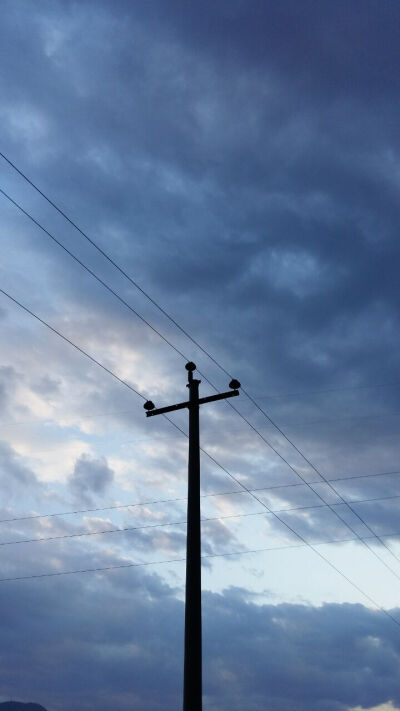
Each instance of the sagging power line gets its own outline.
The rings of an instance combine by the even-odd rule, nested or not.
[[[144,399],[146,398],[139,393],[127,383],[120,378],[109,369],[105,367],[98,361],[83,350],[37,315],[27,307],[22,304],[3,289],[0,289],[0,293],[4,295],[26,312],[48,328],[55,334],[60,337],[112,376],[119,382],[124,385]],[[270,510],[267,505],[239,480],[235,477],[209,453],[202,449],[203,452],[216,464],[237,484],[245,491],[246,491],[268,511],[273,515],[289,530],[308,546],[333,569],[342,574],[333,563],[311,545],[299,534],[283,519],[276,513]],[[182,434],[187,437],[187,434],[174,422],[165,414],[162,415]],[[356,589],[359,590],[358,585],[345,576],[346,580]],[[377,556],[380,561],[397,577],[393,570],[381,559]]]
[[[158,528],[188,524],[186,519],[182,521],[167,522],[156,524],[148,524],[141,526],[131,526],[92,531],[87,531],[25,539],[19,539],[11,541],[0,541],[0,547],[14,545],[47,542],[69,539],[88,537],[118,533],[122,533],[150,528]],[[266,516],[281,513],[281,514],[290,513],[301,511],[309,511],[327,508],[327,504],[316,504],[310,505],[272,509],[268,511],[246,512],[213,517],[201,518],[201,522],[205,522],[244,518],[247,517]],[[130,508],[133,506],[144,506],[150,503],[181,502],[187,502],[187,498],[176,498],[178,499],[161,500],[145,503],[147,504],[123,505],[116,507],[109,507],[105,509],[95,509],[96,511],[103,510],[108,510],[111,508]],[[398,496],[377,497],[359,500],[350,503],[368,503],[399,499],[400,495]],[[200,498],[215,496],[240,495],[244,495],[248,492],[242,491],[236,491],[223,494],[216,494],[200,495]],[[395,538],[400,536],[400,531],[381,534],[381,538]],[[9,521],[19,521],[30,520],[28,516],[20,518],[6,520]],[[376,538],[373,534],[369,536],[362,536],[362,540],[373,540]],[[264,489],[252,489],[250,493],[266,491]],[[53,515],[37,516],[30,518],[47,518]],[[358,541],[358,537],[344,539]],[[341,502],[333,506],[343,506]]]
[[[76,262],[133,313],[149,327],[182,357],[187,360],[187,356],[176,347],[143,317],[124,299],[91,269],[67,248],[20,205],[1,188],[0,192]],[[345,501],[320,470],[310,460],[271,417],[243,387],[243,392],[256,408],[294,449],[302,458],[321,478],[344,503]],[[268,448],[272,450],[320,499],[326,503],[322,497],[296,468],[278,450],[231,402],[227,403],[241,419],[249,426]],[[382,546],[386,548],[392,557],[398,559],[387,545],[351,505],[347,504],[349,509],[367,528],[380,542]],[[231,377],[228,371],[184,330],[182,331],[225,373]],[[381,561],[384,566],[391,570],[396,577],[398,576],[379,555],[376,551],[372,550],[367,543],[363,544],[370,549],[372,555]],[[332,508],[333,513],[358,537],[359,535],[356,530]],[[213,389],[217,391],[216,386],[199,370],[200,375],[208,382]],[[96,243],[78,228],[81,234],[97,247]],[[151,297],[132,281],[133,285],[138,288],[152,301]],[[170,318],[174,324],[181,328],[174,319]],[[173,426],[180,430],[176,423],[170,422]],[[77,226],[67,218],[75,228]],[[111,262],[119,269],[118,264]],[[48,201],[55,207],[54,203]],[[165,314],[163,309],[157,305]],[[122,273],[127,276],[122,269]],[[12,163],[6,159],[14,167]]]

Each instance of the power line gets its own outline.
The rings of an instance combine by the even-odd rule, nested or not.
[[[177,353],[183,358],[187,359],[185,355],[160,332],[154,327],[140,314],[122,297],[71,251],[18,203],[2,189],[0,187],[0,193],[16,207],[67,254],[107,290],[134,314],[138,318],[155,333]]]
[[[400,577],[394,569],[386,563],[376,551],[371,548],[365,540],[363,540],[356,530],[336,511],[332,504],[326,502],[323,498],[304,477],[301,473],[292,466],[250,421],[239,412],[236,407],[228,401],[227,404],[234,410],[239,413],[242,418],[259,437],[267,445],[275,452],[304,483],[334,514],[350,531],[356,535],[366,548],[368,548],[373,556],[379,560],[394,576],[400,580]],[[359,513],[354,510],[351,505],[347,503],[341,495],[315,465],[313,465],[310,461],[274,421],[246,391],[242,388],[243,391],[253,403],[263,414],[278,431],[302,457],[321,478],[334,492],[341,500],[380,542],[383,547],[385,547],[393,558],[400,560],[398,557],[364,520]]]
[[[134,308],[99,276],[50,232],[37,220],[16,201],[3,190],[0,187],[0,193],[19,210],[56,244],[78,264],[99,283],[132,313],[138,318],[156,334],[180,356],[187,361],[191,359],[177,347]],[[205,381],[217,392],[216,387],[203,372],[198,371]],[[147,293],[143,291],[147,298],[155,303]],[[133,282],[135,286],[141,290],[136,283]],[[162,312],[166,314],[161,307],[158,306]]]
[[[13,302],[20,308],[30,315],[51,331],[78,351],[83,355],[102,369],[141,398],[145,400],[147,398],[138,391],[126,381],[121,378],[95,358],[86,352],[86,351],[45,321],[2,288],[0,288],[0,293],[1,293]]]
[[[143,317],[124,299],[92,270],[56,238],[16,201],[0,188],[0,193],[15,206],[77,263],[123,304],[135,315],[150,328],[182,357],[187,360],[187,356],[178,349]],[[323,501],[324,500],[311,486],[305,479],[256,427],[229,401],[228,404],[277,456]],[[268,414],[242,386],[242,391],[254,405],[285,439],[315,471],[324,481],[328,483],[324,475],[320,472]],[[231,378],[231,374],[191,337],[183,330],[186,335],[224,372]],[[349,505],[349,508],[359,519],[378,539],[385,548],[397,559],[397,557],[375,533],[354,509]],[[357,531],[341,517],[331,506],[327,504],[338,518],[357,536]],[[376,552],[370,549],[373,555],[379,559],[397,577],[396,573],[384,562]],[[216,390],[215,385],[203,374],[199,371],[203,378]],[[330,485],[336,496],[341,495]],[[176,321],[172,320],[174,324],[178,325]],[[146,292],[142,292],[149,298]],[[364,546],[369,547],[366,542]],[[165,314],[164,310],[158,306]],[[92,244],[96,245],[91,239]]]
[[[85,239],[115,268],[163,314],[177,328],[198,348],[232,379],[232,377],[188,332],[146,291],[104,250],[100,247],[96,241],[92,238],[83,230],[53,201],[30,179],[26,175],[23,171],[18,168],[4,153],[0,152],[0,156],[37,192],[73,227]]]
[[[231,374],[204,348],[195,339],[142,287],[92,238],[71,218],[43,191],[19,168],[4,153],[0,151],[0,155],[8,164],[12,168],[39,194],[85,239],[118,271],[138,290],[177,328],[219,368],[229,377],[232,378]],[[400,385],[400,381],[396,381],[392,383],[369,386],[365,385],[345,386],[328,389],[312,391],[307,392],[318,393],[334,392],[342,390],[386,388],[395,385]],[[296,397],[307,393],[285,393],[265,396],[269,398]]]
[[[16,207],[45,234],[88,273],[125,306],[179,355],[187,361],[189,358],[147,320],[143,317],[124,299],[80,259],[51,233],[16,201],[0,188],[0,193]],[[86,239],[145,296],[192,342],[232,380],[232,375],[204,348],[144,290],[107,254],[61,210],[0,151],[1,156],[36,190]],[[263,441],[294,473],[300,476],[296,470],[288,461],[249,421],[236,407],[229,402],[229,405]],[[203,372],[198,371],[203,378],[213,389],[217,391],[216,387]],[[277,429],[282,432],[269,416],[257,404],[258,408]],[[255,401],[242,386],[243,392],[254,405]]]
[[[26,539],[22,539],[10,541],[0,541],[0,547],[5,546],[43,542],[101,535],[141,530],[151,528],[158,528],[170,526],[182,525],[187,523],[186,519],[182,521],[168,522],[156,524],[147,524],[139,526],[133,526],[95,531],[89,531]],[[265,515],[272,515],[276,513],[287,513],[291,512],[326,508],[328,504],[316,504],[312,505],[306,505],[276,509],[271,509],[266,512],[262,511],[233,514],[222,516],[201,518],[201,522],[218,521],[228,519],[232,519]],[[377,497],[358,500],[350,503],[368,503],[399,499],[400,495],[395,496]],[[383,534],[382,537],[388,538],[400,536],[400,531],[387,534]],[[231,495],[238,494],[242,495],[248,492],[240,491],[242,492],[228,492],[222,495]],[[377,538],[374,536],[364,536],[361,540],[367,540]],[[187,499],[172,499],[162,501],[186,501]],[[202,498],[209,496],[217,496],[218,494],[202,495]],[[344,540],[358,540],[358,537]],[[333,506],[343,506],[341,502]],[[146,504],[135,504],[135,506],[143,506]],[[264,491],[259,489],[250,491]],[[160,503],[160,501],[156,501],[155,503]]]
[[[118,415],[129,414],[133,414],[133,410],[131,409],[116,410],[109,412],[100,412],[89,414],[79,414],[79,418],[82,419],[103,418],[112,417]],[[40,421],[37,418],[33,419],[13,422],[11,421],[0,421],[0,427],[6,427],[21,426],[34,424],[38,425],[45,424],[52,421],[50,418],[46,418]],[[142,439],[150,439],[150,436],[147,436]]]
[[[175,498],[152,500],[131,504],[123,504],[113,505],[105,507],[87,508],[47,514],[38,514],[26,516],[9,518],[0,520],[0,523],[13,522],[56,517],[61,516],[74,515],[82,513],[89,513],[112,510],[116,510],[130,508],[146,506],[154,504],[178,502],[184,501],[187,499],[179,497]]]
[[[15,200],[0,188],[0,193],[18,209],[58,246],[99,283],[132,313],[138,318],[176,352],[179,356],[188,361],[189,357],[178,348],[135,309],[122,297],[78,257],[50,232]],[[217,388],[209,379],[206,375],[199,370],[198,372],[207,383],[217,392]],[[264,437],[264,440],[286,464],[290,465]],[[232,406],[236,413],[246,422],[248,422],[240,412],[239,410]],[[147,293],[142,291],[154,304],[156,304]],[[135,282],[131,282],[138,288],[143,291]],[[157,305],[160,310],[167,315],[161,307]],[[173,319],[173,324],[178,325]]]
[[[298,422],[285,423],[286,426],[299,425],[303,427],[312,426],[328,421],[332,422],[352,420],[377,419],[383,418],[400,417],[400,412],[396,412],[369,416],[354,416],[342,418],[320,418],[319,420]],[[41,421],[36,419],[17,422],[0,422],[0,427],[9,427],[27,425],[35,425],[39,427],[51,421],[49,418]],[[99,413],[90,415],[78,414],[80,419],[111,417],[122,414],[133,414],[134,410],[130,409],[105,413]],[[118,446],[153,440],[153,436],[144,436],[119,442]],[[53,448],[36,450],[27,456],[34,457],[39,454],[54,452],[54,446]],[[57,452],[67,451],[69,442],[67,440],[60,443],[68,445],[65,447],[57,447]],[[165,435],[157,434],[158,439],[164,439]],[[314,483],[321,483],[319,479],[317,482],[309,482],[310,486]],[[292,470],[298,475],[297,471],[294,467]],[[329,481],[336,481],[339,479],[329,479]],[[82,442],[83,446],[89,443]],[[269,441],[267,446],[271,447]],[[279,452],[278,457],[282,459]],[[286,463],[286,460],[282,460]]]
[[[186,557],[170,559],[135,563],[126,563],[117,565],[101,566],[74,570],[45,573],[11,577],[0,578],[0,583],[31,580],[65,576],[70,575],[101,572],[107,572],[113,570],[120,570],[124,569],[185,562]],[[305,547],[304,544],[292,544],[284,546],[254,549],[250,550],[216,554],[205,554],[200,557],[206,559],[225,557],[232,557],[271,551],[277,551]],[[364,591],[333,564],[329,563],[334,570],[376,608],[398,626],[400,627],[400,621],[378,603],[368,594]],[[338,542],[334,541],[328,541],[317,545],[325,545]],[[324,556],[321,557],[326,560]]]
[[[147,399],[129,384],[118,376],[112,371],[86,352],[86,351],[64,335],[36,314],[34,312],[12,296],[6,291],[0,287],[0,292],[8,298],[20,308],[30,315],[54,333],[109,374],[136,394],[143,399]],[[242,483],[235,479],[232,474],[210,454],[202,448],[200,448],[203,453],[240,486],[247,491],[248,490]],[[187,433],[166,415],[162,416],[176,429],[187,438]]]
[[[137,507],[154,504],[176,502],[187,501],[186,497],[179,497],[175,498],[151,500],[149,501],[126,504],[108,505],[110,506],[81,509],[70,510],[62,512],[54,512],[46,514],[39,514],[19,516],[6,519],[0,519],[0,523],[12,522],[71,515],[104,511],[116,509],[121,509]],[[400,475],[400,471],[392,471],[388,472],[380,472],[361,475],[357,475],[337,478],[328,480],[331,482],[343,482],[369,478],[396,475]],[[265,491],[269,490],[293,488],[304,486],[303,483],[295,482],[297,483],[281,484],[254,488],[250,491]],[[227,491],[225,492],[217,492],[206,494],[202,494],[201,498],[232,495],[237,494],[244,495],[247,491]],[[349,503],[359,503],[367,500],[354,500]],[[311,485],[321,483],[318,481],[313,482],[309,482]]]
[[[230,377],[232,377],[230,373],[205,349],[174,319],[143,289],[138,284],[103,250],[99,247],[95,241],[88,237],[88,235],[75,223],[52,201],[20,170],[18,169],[16,165],[9,160],[2,152],[0,154],[9,165],[14,169],[38,192],[43,196],[46,201],[50,204],[86,239],[121,273],[130,281],[135,288],[139,289],[143,295],[144,295],[187,337],[205,354],[226,374]],[[285,434],[268,415],[249,394],[243,387],[243,392],[273,425],[307,462],[324,480],[327,484],[328,481],[305,456],[289,438]],[[349,505],[350,510],[366,525],[376,538],[380,539],[375,533]],[[263,440],[271,447],[270,443],[266,441],[264,437],[259,433]],[[64,246],[59,243],[65,251],[72,255]],[[350,530],[356,533],[345,521],[344,522]],[[236,408],[232,408],[241,416],[241,413]],[[300,474],[296,472],[303,480],[307,485],[307,483]],[[73,258],[83,265],[74,255]],[[334,488],[332,488],[338,496],[340,496]],[[244,418],[243,419],[249,424],[248,419]],[[115,294],[121,301],[123,299]],[[171,343],[170,346],[177,350]],[[333,567],[334,567],[328,560],[327,562]],[[150,328],[155,329],[149,324],[148,324]],[[110,288],[105,283],[106,288]],[[380,542],[385,545],[383,541]],[[379,560],[383,561],[377,556]],[[323,501],[322,497],[319,498]],[[342,499],[345,504],[346,502]],[[24,210],[25,214],[27,214]]]
[[[4,519],[0,519],[0,523],[7,523],[65,516],[114,510],[121,510],[131,508],[137,508],[152,505],[166,503],[174,503],[187,501],[186,496],[166,499],[159,499],[127,504],[109,505],[111,506],[71,510],[62,512],[55,512],[47,514],[38,514],[21,516]],[[367,503],[398,499],[400,495],[383,496],[364,499],[359,499],[348,502],[352,504]],[[239,491],[230,491],[201,494],[199,498],[208,498],[222,496],[245,495],[248,491],[243,490]],[[296,484],[279,485],[275,485],[250,489],[251,492],[259,492],[303,486],[303,484],[295,483]],[[276,512],[283,512],[307,509],[322,508],[328,507],[326,503],[322,504],[294,507],[277,510]],[[374,475],[364,475],[365,477],[386,475],[389,473],[379,473]],[[342,501],[331,506],[343,506]],[[357,479],[361,477],[348,477],[348,479]],[[400,472],[392,472],[388,474],[400,474]],[[344,479],[336,479],[330,481],[341,481]]]
[[[3,523],[54,517],[96,512],[137,507],[154,504],[186,501],[186,497],[179,497],[177,498],[152,500],[143,502],[139,502],[128,504],[119,504],[100,507],[70,510],[62,512],[54,512],[47,514],[37,514],[14,517],[6,519],[0,519],[0,524]],[[337,478],[328,480],[331,482],[342,482],[385,476],[400,475],[400,471],[391,471],[389,472],[380,472],[361,475],[357,475]],[[293,488],[304,486],[303,483],[295,482],[297,483],[280,484],[263,487],[252,488],[251,491],[265,491],[269,490]],[[202,498],[240,494],[242,495],[248,492],[242,491],[229,491],[225,492],[217,492],[201,495]],[[321,483],[318,481],[313,482],[309,482],[311,485]],[[354,500],[349,503],[360,503],[360,500]]]
[[[139,526],[108,529],[96,531],[82,532],[58,535],[46,537],[34,538],[0,542],[0,546],[8,546],[12,545],[33,543],[76,538],[93,536],[134,531],[182,525],[186,524],[187,520],[180,520],[182,521],[167,522],[155,524],[147,524]],[[248,513],[236,514],[214,517],[209,517],[201,519],[202,522],[217,521],[227,519],[259,515],[265,515],[264,512],[250,512]]]
[[[31,180],[1,151],[0,156],[54,208],[60,214],[110,263],[161,312],[226,375],[232,379],[231,374],[203,347],[154,299],[91,238]],[[3,195],[9,200],[52,239],[57,244],[119,300],[154,331],[180,355],[185,358],[187,357],[148,322],[142,317],[121,297],[102,280],[25,210],[1,189]],[[324,476],[297,446],[248,392],[245,388],[241,388],[243,392],[252,403],[298,453],[331,488],[335,494],[344,500]],[[228,402],[229,406],[257,433],[264,442],[270,448],[311,488],[301,474],[292,467],[289,463],[273,446],[240,412],[235,406]],[[395,558],[393,553],[372,529],[352,507],[348,505],[349,509],[368,529]],[[337,517],[342,520],[349,529],[357,535],[357,532],[332,509]],[[212,387],[216,387],[204,375],[203,376]],[[381,560],[377,554],[371,550],[373,554]],[[322,501],[322,497],[317,494]]]
[[[343,391],[356,390],[360,390],[367,389],[365,390],[384,389],[389,388],[394,386],[397,387],[400,385],[400,381],[394,381],[384,384],[370,385],[344,386],[333,388],[321,389],[290,393],[278,393],[267,395],[257,396],[257,400],[280,399],[287,399],[316,394],[320,394]]]
[[[366,420],[374,420],[400,417],[400,411],[397,412],[381,413],[370,415],[355,415],[340,417],[322,417],[317,420],[308,420],[287,422],[283,423],[285,427],[307,427],[329,422],[342,422]]]
[[[378,413],[371,415],[353,415],[341,417],[326,417],[316,420],[294,421],[287,421],[283,423],[285,427],[296,426],[312,426],[324,422],[333,422],[354,420],[356,421],[369,419],[371,420],[376,419],[396,417],[400,416],[400,411],[396,412]],[[79,413],[79,419],[109,418],[121,415],[134,413],[132,409],[125,409],[123,410],[115,410],[107,412],[99,412],[87,414],[83,413]],[[9,427],[31,425],[40,425],[51,421],[48,417],[41,420],[37,418],[31,418],[31,419],[19,421],[0,421],[0,427]],[[148,436],[142,439],[149,439]]]
[[[235,482],[246,491],[270,513],[301,540],[307,545],[322,559],[333,569],[340,572],[332,563],[300,534],[274,511],[272,510],[247,487],[234,476],[223,466],[219,465],[222,470]],[[400,580],[398,573],[386,563],[348,523],[339,516],[331,504],[326,503],[322,498],[306,481],[300,473],[296,473],[310,489],[322,502],[332,510],[335,514],[347,527],[384,566],[388,570],[393,574],[393,576]],[[384,542],[377,535],[368,525],[374,538],[378,538],[388,551],[398,560],[398,558]],[[163,415],[173,426],[187,437],[187,434],[166,415]],[[216,461],[209,453],[205,452],[212,461]],[[228,404],[235,409],[228,400]],[[264,439],[260,432],[259,434],[262,439]],[[360,514],[355,514],[361,519]],[[343,503],[346,503],[341,496]]]
[[[30,309],[12,296],[6,291],[0,287],[0,292],[8,298],[20,308],[30,315],[51,331],[77,350],[117,380],[143,399],[147,399],[129,384],[118,376],[112,371],[86,352],[86,351],[49,324]],[[210,454],[202,448],[200,448],[203,453],[240,486],[248,491],[248,489],[240,482],[234,478],[226,468],[222,465]],[[187,438],[187,433],[166,415],[162,416],[177,430]]]
[[[380,542],[396,560],[400,560],[388,546],[385,542],[360,515],[352,506],[351,503],[346,502],[343,497],[326,477],[322,473],[299,448],[274,421],[268,414],[249,394],[248,396],[255,406],[277,430],[304,460],[321,478],[329,487],[341,500],[348,508]],[[332,509],[337,517],[343,521],[347,527],[357,535],[357,532],[340,516],[336,510]],[[323,499],[304,478],[301,473],[297,472],[298,476],[304,481],[309,488],[317,494],[323,502]],[[394,572],[380,557],[377,553],[370,548],[374,556],[378,557],[384,565]],[[370,547],[365,542],[366,547]],[[328,504],[330,508],[332,507]]]
[[[273,515],[289,530],[308,546],[323,560],[333,569],[343,575],[329,560],[302,536],[283,519],[276,513],[270,510],[266,504],[262,501],[224,467],[217,462],[209,453],[202,449],[203,452],[215,463],[234,481],[242,488],[246,491],[268,511]],[[32,311],[23,305],[4,290],[0,288],[0,293],[2,293],[22,309],[44,325],[57,335],[67,342],[123,384],[142,398],[145,399],[141,394],[98,361],[88,354],[84,350],[77,346],[69,339],[64,336],[57,330],[51,326]],[[389,566],[366,544],[365,544],[374,556],[389,570],[390,570],[395,577],[399,577],[395,571]],[[180,427],[167,416],[163,415],[172,425],[186,437],[188,436]],[[348,581],[358,590],[358,586],[345,576]],[[353,533],[357,533],[351,527],[346,524]],[[321,497],[318,497],[325,503]],[[360,541],[362,539],[358,536]],[[315,494],[316,492],[312,489]]]
[[[336,568],[321,552],[314,548],[312,544],[308,543],[306,539],[300,534],[274,511],[269,508],[264,502],[228,471],[226,470],[229,477],[243,488],[270,513],[301,540],[308,545],[309,545],[312,550],[331,567],[336,570]],[[355,534],[356,536],[374,556],[376,558],[398,579],[400,580],[399,574],[381,558],[355,530],[350,526],[338,515],[339,520],[343,521],[349,530]],[[320,500],[325,504],[336,514],[336,511],[331,504],[327,504],[319,495]],[[385,546],[398,561],[398,558],[383,541]],[[376,538],[378,537],[371,528],[372,535]]]
[[[63,335],[60,331],[56,329],[15,298],[2,288],[0,288],[0,292],[20,308],[30,315],[51,331],[77,350],[91,361],[97,365],[119,382],[127,387],[138,396],[144,400],[148,399],[147,398],[108,368],[99,361],[87,353],[84,349],[77,345],[70,339]],[[201,447],[201,451],[220,468],[227,473],[229,472],[211,455]],[[186,432],[182,429],[166,415],[162,416],[176,429],[187,438]]]

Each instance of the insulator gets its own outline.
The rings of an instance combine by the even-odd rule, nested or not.
[[[148,401],[147,400],[143,406],[145,410],[149,411],[155,409],[155,406],[153,402],[149,400]]]

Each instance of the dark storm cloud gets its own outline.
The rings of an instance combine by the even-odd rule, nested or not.
[[[134,251],[133,269],[140,268],[167,293],[179,313],[191,299],[203,305],[197,316],[197,329],[211,331],[218,348],[226,335],[219,303],[224,289],[223,310],[226,329],[234,321],[239,335],[228,338],[239,359],[244,339],[252,361],[260,368],[266,351],[272,375],[307,383],[354,375],[368,379],[380,365],[391,372],[396,364],[382,335],[372,347],[364,330],[382,330],[382,312],[395,324],[398,293],[395,266],[399,254],[394,230],[399,213],[393,185],[395,166],[392,161],[398,140],[391,116],[397,78],[390,61],[394,10],[372,3],[341,11],[335,7],[318,10],[312,2],[299,6],[291,2],[276,7],[257,4],[250,11],[240,3],[191,10],[173,2],[166,15],[159,3],[123,12],[128,25],[106,4],[92,18],[94,25],[85,45],[76,33],[91,12],[91,6],[34,18],[40,30],[34,41],[21,37],[32,56],[32,100],[55,125],[58,150],[67,152],[71,131],[60,131],[67,118],[71,127],[91,125],[91,134],[73,135],[76,141],[86,141],[86,158],[78,164],[82,179],[90,189],[95,169],[97,202],[113,213],[113,195],[119,199],[118,211],[133,218],[135,226],[146,222],[146,249],[125,235],[122,243]],[[100,168],[108,154],[123,162],[122,173]],[[355,342],[342,343],[342,336],[358,317],[360,324]],[[370,99],[379,76],[382,93],[379,117]],[[51,106],[34,76],[44,75],[47,95],[63,93]],[[120,32],[118,45],[111,44],[107,18]],[[112,101],[119,90],[124,96],[124,106]],[[152,36],[151,51],[145,52],[145,37]],[[91,150],[98,154],[100,165],[87,157]],[[59,112],[69,96],[69,115]],[[144,187],[147,200],[138,205]],[[157,101],[158,112],[148,110]],[[213,314],[206,307],[212,298]],[[104,38],[101,54],[98,37]]]
[[[286,0],[278,5],[257,0],[250,7],[242,0],[224,0],[217,5],[207,2],[195,8],[190,8],[181,0],[173,0],[166,5],[152,0],[139,8],[139,14],[164,33],[167,27],[176,41],[177,37],[201,53],[212,52],[219,58],[227,57],[231,61],[243,61],[258,69],[262,65],[270,63],[275,71],[295,81],[304,77],[304,84],[311,84],[316,93],[348,92],[352,95],[358,90],[366,95],[373,91],[391,92],[394,81],[398,81],[394,64],[392,51],[397,39],[396,10],[392,3],[375,0],[356,2],[349,6],[342,0],[332,5],[319,4],[311,0],[305,0],[300,7],[296,0]]]
[[[174,709],[180,704],[183,633],[183,605],[175,599],[172,589],[160,582],[158,576],[124,571],[90,584],[92,596],[83,593],[89,581],[65,578],[61,584],[63,602],[60,607],[60,581],[31,585],[2,585],[0,589],[3,633],[1,643],[4,660],[1,695],[34,698],[55,711],[76,705],[85,711],[95,706],[101,711],[116,706],[124,711],[133,705],[145,709]],[[379,613],[357,605],[326,605],[315,609],[300,605],[259,605],[245,600],[241,591],[233,589],[220,595],[206,594],[204,601],[205,700],[208,708],[237,711],[245,707],[252,711],[267,706],[273,711],[344,711],[353,706],[371,707],[392,699],[396,706],[399,702],[397,676],[400,651],[396,627]],[[15,642],[20,633],[26,641],[23,652]],[[22,621],[20,611],[29,604],[30,616]]]
[[[391,10],[369,3],[369,14],[355,7],[344,14],[333,8],[319,13],[313,4],[303,5],[300,23],[298,6],[288,3],[280,9],[258,5],[250,12],[243,5],[190,11],[183,7],[164,14],[158,4],[138,9],[139,23],[130,17],[136,45],[127,30],[121,31],[119,47],[107,43],[106,13],[121,30],[121,21],[106,4],[93,22],[105,42],[100,58],[94,30],[87,45],[80,43],[76,33],[91,7],[65,16],[61,29],[56,13],[40,20],[41,33],[31,48],[41,74],[50,82],[50,92],[57,92],[55,77],[62,75],[63,97],[70,96],[71,126],[84,125],[89,117],[96,118],[89,136],[79,137],[101,155],[125,156],[121,175],[95,165],[97,200],[113,213],[113,194],[123,201],[122,215],[132,216],[134,226],[145,223],[146,249],[126,235],[121,239],[134,253],[133,271],[140,269],[165,292],[179,314],[192,299],[203,307],[196,313],[196,327],[220,348],[230,323],[235,323],[238,336],[230,333],[229,340],[238,359],[244,343],[253,363],[261,369],[267,352],[270,376],[307,384],[335,379],[373,377],[379,368],[391,373],[398,362],[388,351],[382,320],[397,323],[398,290],[395,267],[399,254],[395,234],[398,208],[393,185],[397,137],[391,116],[396,78],[389,61],[392,32]],[[371,101],[370,65],[387,83],[378,117]],[[101,84],[124,92],[125,110],[100,88],[100,73],[92,73],[95,56],[102,63]],[[52,113],[58,109],[36,94],[31,97],[61,128],[66,118]],[[88,158],[79,164],[82,180],[90,188],[93,168]],[[153,41],[151,54],[138,53],[150,33]],[[58,151],[68,149],[57,129]],[[84,89],[79,97],[78,56]],[[356,318],[360,324],[354,337],[348,337]],[[368,337],[371,330],[380,335],[372,345]],[[43,53],[53,36],[54,52]],[[138,205],[142,191],[146,186],[147,200]],[[167,56],[169,61],[160,75],[160,62]],[[363,61],[368,48],[375,61]],[[345,65],[352,87],[340,71]],[[127,135],[132,143],[129,151],[124,150]],[[148,113],[155,100],[159,110]],[[223,42],[216,42],[224,25]],[[131,91],[122,89],[128,80]]]
[[[149,0],[145,2],[3,3],[0,37],[5,70],[0,77],[3,149],[257,396],[396,381],[399,363],[398,120],[398,5],[385,0],[321,3],[311,1],[190,3]],[[172,711],[180,705],[183,603],[159,578],[125,571],[88,583],[75,576],[24,587],[0,585],[4,671],[0,693],[39,701],[51,711],[129,709]],[[368,708],[392,699],[398,706],[399,630],[379,613],[354,605],[292,606],[257,605],[247,596],[228,590],[222,595],[205,594],[205,695],[208,710],[345,711],[354,706]],[[20,216],[7,209],[2,277],[16,296],[34,306],[110,367],[124,373],[123,354],[142,354],[129,372],[132,384],[165,402],[183,397],[179,360],[71,262]],[[400,388],[266,400],[267,409],[327,477],[398,470],[398,421],[385,416],[400,409]],[[36,395],[61,407],[65,396],[72,414],[118,411],[111,422],[148,436],[149,428],[138,405],[64,349],[29,331],[18,333],[18,356],[26,354],[24,384]],[[254,433],[223,412],[203,421],[203,444],[248,487],[295,482],[295,475]],[[48,208],[1,164],[1,183],[30,210],[209,373],[209,363]],[[10,575],[119,564],[121,558],[104,538],[93,546],[83,543],[31,548],[31,557],[10,546],[2,561]],[[151,486],[165,492],[185,482],[186,447],[171,436],[165,446],[157,442],[158,422],[151,448],[134,448],[135,495]],[[278,514],[311,542],[354,535],[330,510],[319,509]],[[110,464],[97,457],[79,459],[68,483],[75,496],[90,501],[116,484]],[[8,443],[0,451],[3,490],[38,490],[36,477]],[[241,396],[238,407],[309,482],[320,478]],[[171,556],[184,554],[184,530],[138,533],[135,541],[142,555],[158,548]],[[400,530],[395,499],[356,507],[381,535]],[[399,494],[396,477],[341,484],[338,489],[351,499]],[[227,523],[205,524],[204,552],[243,548]],[[271,508],[319,504],[308,488],[259,494]],[[11,366],[0,372],[0,406],[7,409],[22,376]],[[237,485],[204,459],[204,491],[233,490]],[[269,537],[295,538],[282,523],[267,514],[260,528]],[[79,525],[43,524],[43,532],[75,532]],[[366,530],[343,505],[337,509],[360,534]],[[13,326],[15,311],[7,306],[5,325]],[[330,502],[334,495],[322,484],[316,488]],[[225,390],[226,376],[217,374],[215,382]]]
[[[63,204],[73,204],[91,227],[125,257],[132,274],[140,273],[187,326],[187,309],[194,307],[194,328],[225,362],[226,352],[254,389],[260,377],[268,388],[321,386],[325,383],[370,382],[394,373],[398,366],[398,319],[396,159],[399,131],[393,119],[398,80],[392,57],[395,8],[390,3],[317,8],[314,3],[253,4],[251,11],[241,2],[190,9],[179,3],[149,3],[134,9],[121,5],[52,6],[29,13],[26,25],[18,22],[18,10],[11,3],[5,16],[4,47],[8,47],[9,75],[3,77],[7,134],[17,153],[20,140],[38,153],[30,168],[57,192],[63,187]],[[335,431],[334,424],[328,431],[301,433],[305,448],[321,465],[354,444],[354,429]],[[71,301],[81,302],[82,275],[51,252],[58,286]],[[385,429],[378,448],[364,428],[362,463],[384,456],[394,426]],[[117,308],[85,278],[85,298],[111,321]],[[68,241],[81,250],[83,244],[68,233]],[[353,465],[347,450],[339,466]],[[398,392],[387,392],[387,399],[398,404]],[[50,254],[41,237],[35,248]],[[95,328],[96,315],[83,326]],[[17,46],[24,46],[24,60]],[[45,141],[53,150],[44,152]],[[121,325],[129,322],[121,313]]]

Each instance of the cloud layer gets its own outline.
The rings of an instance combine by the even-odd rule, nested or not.
[[[399,148],[397,59],[399,8],[388,0],[356,0],[351,3],[209,1],[194,5],[179,1],[43,3],[4,0],[0,36],[5,71],[0,75],[2,150],[232,374],[305,455],[306,460],[242,393],[236,404],[250,425],[222,403],[202,409],[202,456],[203,554],[238,556],[204,559],[204,620],[205,706],[208,710],[335,711],[399,708],[397,628],[383,613],[361,605],[361,590],[387,609],[397,608],[400,520],[398,515],[399,473]],[[187,439],[161,418],[145,421],[141,399],[2,296],[0,314],[3,337],[0,371],[1,579],[184,557]],[[183,566],[177,563],[96,575],[0,583],[3,619],[1,694],[40,702],[51,711],[139,708],[152,711],[179,707],[182,681]],[[4,160],[0,160],[0,185],[141,315],[141,320],[117,300],[1,195],[2,287],[141,393],[161,405],[186,399],[184,358],[195,360],[202,373],[202,394],[226,389],[230,378],[66,222]],[[356,584],[353,588],[304,545],[312,544]],[[144,318],[184,355],[180,355],[143,322]],[[175,413],[174,422],[186,432],[186,413]],[[280,549],[251,556],[238,554],[262,548]],[[257,491],[258,501],[243,492],[240,484]],[[333,491],[319,475],[332,479]]]

